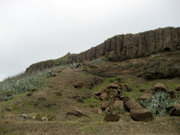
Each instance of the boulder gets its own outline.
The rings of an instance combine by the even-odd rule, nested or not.
[[[134,91],[131,89],[133,88],[131,88],[127,85],[125,83],[124,88],[124,90],[128,92]]]
[[[74,87],[77,88],[82,88],[83,87],[83,83],[81,82],[76,82],[78,83],[74,84]]]
[[[154,86],[154,91],[159,91],[166,92],[167,90],[167,86],[166,88],[165,84],[161,83],[156,83]]]
[[[26,114],[22,114],[21,116],[25,119],[28,119],[30,117]]]
[[[134,109],[142,109],[143,107],[137,102],[133,99],[130,99],[124,103],[124,106],[125,110],[129,112]]]
[[[66,117],[70,115],[72,116],[79,117],[79,118],[84,116],[85,117],[89,117],[89,116],[81,112],[74,110],[71,111],[66,113]]]
[[[111,103],[110,101],[103,101],[101,107],[102,110],[106,110],[108,108],[110,108],[108,107],[112,104]]]
[[[151,109],[147,109],[141,108],[143,109],[133,109],[130,111],[130,115],[133,120],[140,121],[145,121],[152,120],[153,119],[153,115],[151,111],[149,110]]]
[[[180,89],[180,85],[179,87],[176,87],[176,91],[178,91],[179,93]]]
[[[115,122],[119,121],[120,117],[117,115],[111,114],[109,114],[104,117],[104,121],[109,122]]]
[[[110,89],[108,92],[109,98],[114,98],[119,96],[120,93],[121,92],[116,89]]]
[[[176,98],[176,94],[175,91],[168,91],[168,96],[172,99]]]
[[[107,92],[102,92],[100,96],[100,99],[103,100],[108,100],[109,98],[109,96]]]
[[[119,85],[115,83],[111,83],[107,88],[110,89],[119,89],[121,87]]]
[[[141,100],[148,100],[152,99],[152,96],[154,96],[150,93],[144,93],[138,98]]]
[[[167,109],[170,115],[173,116],[180,116],[180,104],[175,104],[170,106],[167,108]]]
[[[119,107],[117,108],[123,109],[124,107],[123,101],[116,99],[118,100],[115,100],[113,106],[115,107]]]

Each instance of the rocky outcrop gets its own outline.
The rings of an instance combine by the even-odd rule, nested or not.
[[[101,44],[86,51],[74,56],[69,59],[72,62],[81,62],[87,60],[91,60],[104,56],[110,60],[115,61],[120,61],[128,59],[141,57],[146,56],[148,56],[155,53],[166,51],[170,51],[179,50],[180,48],[180,27],[176,28],[172,27],[169,27],[165,28],[161,28],[154,30],[148,31],[141,33],[136,34],[118,35],[106,40]]]

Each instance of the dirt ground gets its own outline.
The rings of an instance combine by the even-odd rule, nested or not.
[[[31,121],[27,120],[23,121],[16,121],[12,120],[2,121],[0,123],[0,134],[3,135],[72,135],[76,134],[81,135],[119,135],[117,134],[126,135],[179,135],[180,131],[180,118],[178,117],[162,117],[164,118],[159,117],[154,120],[149,122],[142,122],[128,121],[128,122],[121,119],[117,122],[113,122],[93,121],[82,122],[78,121],[69,121],[63,122],[59,121],[53,122]]]

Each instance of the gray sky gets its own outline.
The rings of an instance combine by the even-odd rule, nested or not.
[[[124,33],[135,33],[166,26],[180,26],[180,8],[179,10],[180,0],[0,0],[0,74],[0,80],[1,80],[9,76],[15,75],[25,70],[30,64],[44,60],[56,58],[60,57],[69,52],[74,53],[78,53],[97,45],[106,39],[115,35]]]

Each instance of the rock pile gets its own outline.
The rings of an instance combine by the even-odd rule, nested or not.
[[[119,116],[123,109],[129,112],[132,119],[140,121],[152,120],[153,119],[153,115],[149,109],[147,109],[143,108],[140,104],[133,99],[130,99],[126,97],[121,94],[122,90],[131,91],[132,91],[132,89],[126,85],[121,85],[115,82],[115,83],[110,84],[107,88],[97,93],[96,94],[99,100],[102,100],[102,103],[98,113],[102,113],[104,110],[107,114],[104,119],[104,121],[111,122],[118,121],[120,117]]]

